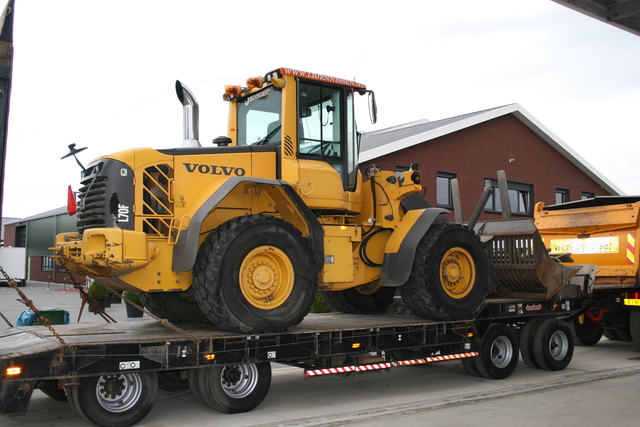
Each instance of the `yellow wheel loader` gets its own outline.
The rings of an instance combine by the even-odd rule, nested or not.
[[[229,331],[252,332],[284,330],[299,323],[309,310],[317,291],[337,310],[354,313],[381,313],[391,305],[397,288],[414,314],[436,320],[470,319],[479,312],[491,287],[506,297],[510,292],[547,297],[555,292],[534,278],[530,287],[508,278],[507,271],[531,269],[520,260],[533,258],[535,226],[517,227],[481,224],[477,233],[466,225],[448,222],[445,209],[429,207],[421,196],[420,174],[417,162],[398,171],[384,171],[372,164],[361,174],[358,160],[359,138],[355,123],[354,97],[368,95],[372,122],[377,114],[373,92],[358,82],[281,67],[260,77],[248,78],[245,87],[227,85],[223,99],[229,103],[228,133],[204,148],[198,140],[198,105],[194,95],[178,81],[176,92],[184,107],[185,132],[182,147],[166,149],[137,148],[97,158],[83,169],[78,199],[78,232],[57,235],[55,250],[58,263],[69,270],[89,276],[114,288],[140,292],[144,305],[154,314],[172,321],[210,322]],[[499,236],[522,234],[520,244]],[[492,274],[492,259],[500,265],[498,274]]]

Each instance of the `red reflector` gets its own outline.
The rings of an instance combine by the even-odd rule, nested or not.
[[[71,216],[75,215],[77,211],[77,207],[75,197],[75,195],[70,185],[68,187],[68,203],[67,207],[69,216]]]

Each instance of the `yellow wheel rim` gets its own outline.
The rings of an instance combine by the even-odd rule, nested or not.
[[[440,278],[441,284],[446,294],[455,299],[461,299],[467,296],[473,288],[476,273],[473,259],[467,250],[460,247],[455,247],[448,250],[441,260],[440,267]]]
[[[381,287],[380,286],[379,281],[376,280],[376,281],[356,287],[355,289],[361,294],[371,296],[369,295],[373,295],[378,292]]]
[[[290,259],[282,250],[269,246],[260,246],[248,253],[241,265],[239,273],[239,282],[242,293],[247,302],[260,309],[273,309],[282,305],[292,293],[295,275],[293,265]]]

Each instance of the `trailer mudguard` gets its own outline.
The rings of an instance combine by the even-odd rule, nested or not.
[[[2,382],[0,394],[0,415],[6,416],[9,415],[23,415],[28,409],[30,398],[35,388],[36,382],[34,379],[29,381],[20,381]]]
[[[192,269],[196,259],[198,248],[198,243],[203,222],[212,210],[241,183],[248,182],[263,185],[273,185],[283,192],[292,203],[297,211],[307,224],[310,236],[310,240],[314,254],[314,261],[318,269],[322,269],[324,254],[324,244],[322,227],[313,214],[289,183],[281,180],[239,176],[230,178],[221,185],[200,207],[190,220],[186,229],[181,231],[177,242],[174,246],[172,266],[173,271],[188,271]]]
[[[440,214],[450,213],[448,210],[440,208],[427,208],[408,211],[397,229],[393,232],[386,245],[380,281],[380,285],[386,287],[398,287],[404,284],[409,278],[412,268],[416,250],[418,244],[422,238],[436,220]]]

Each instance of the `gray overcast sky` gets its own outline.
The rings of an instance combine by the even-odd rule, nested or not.
[[[60,160],[70,143],[89,148],[78,156],[84,164],[102,155],[135,147],[169,148],[182,144],[182,108],[173,90],[176,78],[190,86],[200,105],[200,135],[203,146],[226,131],[227,104],[221,98],[224,84],[242,84],[246,77],[260,75],[282,66],[357,80],[376,92],[379,110],[379,124],[361,123],[361,130],[378,129],[425,118],[435,120],[516,102],[627,194],[640,194],[638,119],[640,95],[640,38],[546,0],[368,1],[250,1],[236,2],[145,0],[16,0],[14,27],[14,65],[5,184],[4,217],[25,217],[66,205],[66,190],[69,183],[77,191],[80,170],[73,159]]]

